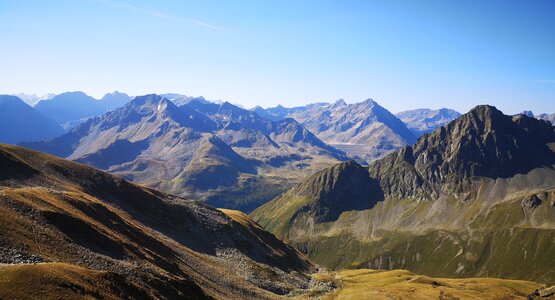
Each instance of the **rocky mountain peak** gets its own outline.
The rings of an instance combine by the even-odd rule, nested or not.
[[[369,98],[362,102],[362,103],[368,106],[379,106],[379,104],[377,102],[370,98]]]
[[[333,103],[331,107],[336,108],[347,106],[347,103],[343,100],[345,99],[339,99],[337,100]]]
[[[159,95],[155,94],[146,94],[148,95],[138,96],[134,97],[131,103],[134,107],[149,105],[153,105],[151,104],[157,105],[161,103],[162,102],[170,102],[170,101],[163,97]]]
[[[524,115],[530,117],[534,118],[532,117],[534,117],[534,113],[533,112],[529,110],[526,110],[522,112],[519,114]]]
[[[453,122],[451,130],[455,134],[462,134],[469,133],[482,134],[489,131],[509,127],[511,122],[511,117],[506,116],[494,106],[484,105],[479,105],[474,108],[459,118],[457,122]]]
[[[465,184],[478,177],[495,178],[506,178],[519,174],[524,174],[538,167],[555,165],[555,154],[547,145],[555,142],[555,131],[549,122],[521,115],[514,117],[505,115],[493,106],[479,105],[466,114],[429,134],[424,135],[409,149],[391,155],[370,165],[370,173],[381,180],[383,189],[388,194],[408,197],[425,198],[437,196],[440,189],[456,192],[462,189]],[[401,178],[406,182],[400,184]]]

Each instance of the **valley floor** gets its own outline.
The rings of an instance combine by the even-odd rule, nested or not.
[[[543,286],[539,284],[527,281],[498,279],[494,278],[462,278],[458,279],[448,278],[434,278],[415,274],[405,270],[395,270],[389,271],[364,269],[346,270],[337,272],[335,279],[340,287],[327,299],[524,299],[536,289]]]
[[[415,274],[405,270],[395,270],[389,271],[364,269],[338,271],[337,273],[317,273],[313,279],[323,282],[333,281],[338,287],[333,293],[324,296],[320,293],[311,294],[313,298],[333,300],[338,299],[525,299],[531,293],[542,285],[534,282],[491,278],[435,278]],[[49,263],[33,265],[0,265],[0,298],[22,298],[63,299],[86,298],[90,296],[109,299],[113,299],[113,294],[107,291],[115,289],[124,290],[124,293],[134,298],[140,296],[142,292],[122,278],[111,276],[105,272],[96,271],[61,263]],[[311,293],[292,297],[296,299],[305,299]]]

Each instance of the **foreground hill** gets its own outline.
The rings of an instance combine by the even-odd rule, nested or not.
[[[218,104],[195,98],[179,107],[169,100],[157,95],[147,95],[135,98],[123,107],[86,121],[59,138],[47,142],[23,144],[24,146],[94,166],[130,180],[179,195],[192,197],[215,206],[249,211],[279,194],[309,174],[346,159],[344,153],[325,144],[296,121],[289,119],[274,122],[228,103]]]
[[[212,298],[273,298],[280,294],[301,293],[313,290],[309,274],[316,269],[303,255],[266,232],[242,213],[231,211],[222,212],[200,203],[173,196],[134,184],[86,166],[15,146],[0,145],[0,256],[0,263],[16,265],[0,268],[0,298],[29,298],[33,295],[53,298],[57,295],[66,297],[91,295],[96,298],[187,298],[191,299]]]
[[[0,142],[14,144],[26,141],[37,141],[51,139],[61,135],[65,132],[62,127],[52,120],[49,119],[15,96],[0,95]]]
[[[398,113],[396,116],[403,121],[416,137],[420,137],[422,134],[431,132],[437,128],[444,125],[457,118],[462,114],[452,109],[441,108],[443,109],[432,110],[430,109],[420,109],[410,110]]]
[[[310,104],[304,107],[288,108],[280,106],[263,110],[259,106],[252,110],[268,118],[281,119],[288,117],[292,118],[301,123],[323,141],[348,153],[352,156],[366,161],[370,161],[381,157],[390,152],[411,144],[416,140],[414,134],[394,115],[371,99],[359,103],[348,104],[341,99],[332,104],[322,103]]]
[[[547,282],[555,280],[555,141],[555,132],[551,123],[521,115],[514,117],[507,116],[491,106],[479,106],[449,124],[421,137],[416,144],[377,161],[364,168],[354,162],[343,163],[317,173],[279,197],[254,211],[251,216],[268,230],[298,246],[316,262],[334,268],[356,267],[385,269],[402,268],[433,276],[486,276],[533,280]]]

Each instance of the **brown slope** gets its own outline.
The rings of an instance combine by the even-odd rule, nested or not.
[[[0,145],[0,259],[5,263],[54,262],[87,269],[80,274],[88,278],[91,272],[104,272],[110,276],[123,276],[123,283],[132,290],[146,297],[160,298],[195,298],[207,296],[217,298],[273,298],[277,295],[309,287],[309,279],[305,274],[315,268],[303,256],[268,233],[255,231],[221,212],[200,203],[179,198],[136,185],[86,166],[15,146]],[[70,272],[60,266],[61,277]],[[119,297],[118,291],[102,291]]]

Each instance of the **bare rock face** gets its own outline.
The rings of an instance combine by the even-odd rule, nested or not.
[[[527,299],[530,300],[551,299],[553,299],[554,296],[555,298],[555,286],[551,286],[551,287],[540,288],[535,290],[534,292],[527,296]]]
[[[473,179],[480,177],[491,178],[506,178],[519,174],[524,174],[536,168],[555,164],[555,153],[549,148],[549,144],[555,142],[555,131],[550,123],[521,115],[514,117],[506,116],[494,107],[483,105],[476,108],[449,124],[421,137],[414,145],[374,163],[369,166],[370,175],[379,179],[386,194],[391,196],[433,199],[446,192],[463,192]],[[398,172],[387,172],[392,169],[398,169]]]

